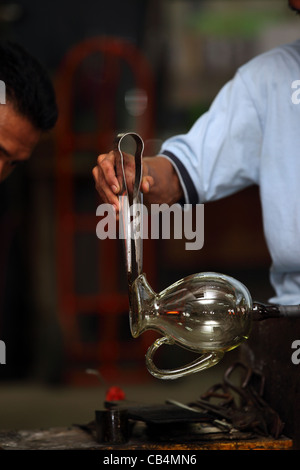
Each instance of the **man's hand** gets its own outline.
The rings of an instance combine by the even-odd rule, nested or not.
[[[145,204],[158,203],[166,203],[171,204],[178,201],[182,196],[182,190],[176,173],[171,163],[166,158],[159,156],[154,157],[147,157],[143,158],[143,172],[141,184],[141,190],[144,195],[144,200]],[[102,202],[112,204],[118,213],[119,207],[119,203],[118,196],[121,190],[122,181],[118,179],[115,170],[117,156],[113,150],[108,153],[99,155],[97,160],[97,164],[93,169],[93,175],[96,189],[100,197]],[[126,182],[129,193],[132,193],[135,176],[135,162],[133,156],[123,152]]]
[[[113,150],[108,153],[99,155],[97,160],[97,164],[93,169],[93,175],[97,192],[98,192],[102,202],[112,204],[118,212],[119,206],[118,196],[121,190],[122,182],[117,176],[115,170],[116,160],[117,156]],[[135,176],[135,164],[133,156],[123,152],[124,162],[124,168],[127,187],[129,193],[132,193]],[[147,175],[148,166],[143,164],[143,175],[141,185],[141,191],[146,195],[149,191],[154,182],[152,177]]]

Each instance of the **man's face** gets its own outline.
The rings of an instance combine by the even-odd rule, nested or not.
[[[34,127],[27,118],[17,113],[10,102],[4,104],[0,104],[0,182],[7,178],[17,164],[28,159],[41,136],[41,132]]]
[[[292,9],[300,12],[300,0],[289,0],[289,5]]]

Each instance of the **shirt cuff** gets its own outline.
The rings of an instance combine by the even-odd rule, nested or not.
[[[179,179],[184,193],[185,203],[191,204],[195,204],[199,203],[199,199],[197,191],[193,182],[186,168],[179,158],[170,151],[165,150],[161,152],[160,151],[159,155],[163,156],[170,160],[174,167]]]

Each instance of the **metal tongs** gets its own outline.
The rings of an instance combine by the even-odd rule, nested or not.
[[[120,211],[120,228],[125,252],[128,283],[130,287],[136,278],[142,273],[143,263],[142,225],[142,210],[143,196],[140,190],[142,175],[142,159],[144,147],[143,141],[139,135],[130,131],[130,133],[118,134],[114,143],[114,150],[116,157],[115,169],[117,178],[119,182],[121,189],[119,193]],[[129,137],[134,140],[136,145],[135,156],[135,176],[132,195],[129,193],[126,181],[123,152],[121,146],[124,139]]]

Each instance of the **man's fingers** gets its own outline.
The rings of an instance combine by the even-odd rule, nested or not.
[[[117,195],[112,191],[111,187],[107,182],[103,173],[102,168],[97,165],[93,168],[92,172],[95,183],[95,187],[101,199],[104,203],[108,203],[114,205],[115,209],[119,211],[119,201]]]
[[[141,191],[145,194],[149,193],[149,192],[151,188],[154,184],[154,179],[150,176],[146,176],[142,178],[141,185]]]
[[[133,156],[123,152],[123,166],[119,157],[118,152],[114,151],[110,151],[109,153],[99,155],[97,159],[97,164],[92,171],[95,182],[96,189],[103,202],[113,204],[117,212],[119,209],[119,203],[118,194],[124,190],[123,185],[124,176],[123,173],[123,169],[125,172],[125,176],[127,189],[130,195],[132,193],[134,185],[135,173],[135,164]],[[141,192],[148,193],[154,184],[154,179],[148,175],[142,178],[141,187]]]
[[[111,189],[113,193],[117,194],[120,190],[120,186],[119,182],[115,173],[115,162],[116,160],[115,155],[113,151],[112,151],[107,154],[103,154],[98,156],[97,163],[98,167],[102,168],[102,173],[105,180],[107,184]]]

